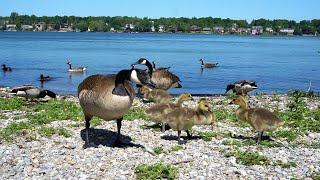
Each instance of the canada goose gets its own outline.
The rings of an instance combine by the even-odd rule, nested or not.
[[[233,90],[233,92],[239,95],[245,95],[249,92],[253,90],[258,88],[255,81],[247,80],[240,80],[242,81],[238,81],[234,83],[228,84],[226,88],[226,92],[224,93],[226,93],[231,90]]]
[[[42,74],[40,74],[40,76],[39,80],[42,84],[43,83],[46,81],[50,81],[51,79],[51,77],[49,76],[45,76]]]
[[[88,131],[90,127],[90,121],[94,115],[95,116],[108,121],[113,120],[117,120],[117,125],[118,135],[116,143],[120,143],[119,139],[120,135],[121,123],[124,115],[127,113],[133,102],[135,95],[134,89],[130,81],[140,84],[144,85],[148,85],[154,87],[150,80],[149,74],[143,70],[132,68],[133,69],[119,71],[116,75],[92,75],[86,78],[79,84],[78,89],[78,94],[79,102],[82,108],[85,118],[86,124],[86,141],[84,147],[85,148],[96,145],[90,144],[88,135]]]
[[[153,70],[153,67],[151,63],[145,58],[141,58],[133,65],[140,64],[145,65],[148,67],[149,73],[151,77],[151,81],[155,84],[157,89],[160,89],[167,90],[172,87],[179,88],[181,88],[182,87],[180,83],[178,82],[181,82],[179,78],[179,77],[167,70],[163,69],[157,69]]]
[[[11,90],[11,94],[12,93],[18,96],[25,97],[27,99],[43,98],[48,95],[48,96],[52,98],[56,98],[56,94],[54,92],[47,90],[41,90],[34,86],[30,85],[24,85],[22,86],[15,87]]]
[[[9,67],[4,64],[2,64],[2,69],[4,72],[8,72],[12,71],[11,67]]]
[[[88,66],[84,67],[72,67],[70,60],[69,62],[66,63],[70,66],[69,67],[68,72],[82,72],[86,71],[87,67]]]
[[[172,67],[162,67],[156,68],[155,62],[153,60],[152,62],[153,67],[153,71],[156,70],[168,70]]]
[[[211,125],[213,129],[213,127],[216,120],[216,118],[215,114],[211,111],[211,107],[206,99],[203,98],[199,100],[197,109],[183,108],[185,107],[174,108],[170,113],[166,114],[164,119],[167,124],[174,130],[178,130],[178,139],[179,143],[181,143],[180,134],[181,134],[181,130],[186,130],[189,138],[192,135],[187,131],[193,127],[191,126],[198,125]]]
[[[150,100],[156,103],[169,103],[172,97],[172,96],[169,95],[167,91],[159,89],[153,89],[149,88],[146,86],[142,86],[140,89],[140,93],[143,94],[144,99]]]
[[[192,100],[192,98],[191,94],[187,93],[182,93],[179,97],[176,103],[166,103],[156,104],[150,107],[146,112],[149,117],[155,122],[162,123],[162,132],[166,131],[165,130],[165,127],[164,116],[174,109],[175,108],[183,107],[182,106],[183,102],[187,101]]]
[[[248,122],[257,132],[258,130],[258,136],[257,143],[259,144],[262,138],[263,132],[264,131],[273,131],[284,124],[284,123],[285,122],[280,119],[273,113],[266,109],[262,108],[248,108],[248,104],[243,96],[239,95],[239,96],[233,99],[230,103],[230,104],[234,104],[239,105],[239,108],[235,111],[236,115],[238,119]]]
[[[201,62],[201,68],[212,68],[217,67],[219,63],[213,63],[215,64],[209,63],[204,63],[203,59],[198,60]]]

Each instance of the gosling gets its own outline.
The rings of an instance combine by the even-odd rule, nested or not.
[[[7,66],[4,64],[2,64],[2,70],[5,72],[11,72],[12,70],[12,68],[8,66]]]
[[[182,107],[183,102],[189,101],[193,99],[192,98],[191,94],[187,93],[184,93],[180,95],[176,103],[166,103],[156,104],[149,108],[146,112],[147,114],[153,121],[158,123],[162,123],[162,132],[166,131],[165,130],[165,127],[164,116],[176,108]]]
[[[248,104],[243,96],[239,95],[230,102],[230,104],[234,104],[239,105],[239,108],[235,112],[238,119],[248,122],[252,127],[254,129],[258,132],[258,136],[257,143],[258,145],[261,141],[263,134],[264,131],[273,131],[284,124],[284,123],[285,122],[280,119],[273,113],[266,109],[262,108],[248,108]]]
[[[153,89],[149,88],[146,86],[142,86],[140,90],[140,93],[144,95],[143,96],[144,99],[152,101],[156,103],[169,103],[172,98],[167,92],[167,91],[159,89]]]
[[[213,129],[216,119],[216,115],[211,111],[211,107],[206,99],[203,98],[199,100],[197,109],[193,109],[181,107],[175,109],[166,115],[164,119],[173,130],[177,130],[178,132],[178,143],[181,144],[182,142],[180,137],[181,133],[181,130],[186,130],[189,139],[191,136],[188,130],[192,128],[195,125],[211,125]]]

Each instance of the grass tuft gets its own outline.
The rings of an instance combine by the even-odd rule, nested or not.
[[[147,180],[166,179],[171,180],[176,179],[178,171],[179,170],[171,165],[164,164],[163,162],[160,162],[153,165],[145,165],[147,164],[138,165],[135,169],[135,174],[137,175],[137,179],[140,180]]]
[[[149,119],[146,113],[144,108],[140,108],[134,107],[136,108],[131,108],[129,111],[124,117],[125,120],[133,120],[138,119],[149,120]]]
[[[260,153],[254,152],[247,152],[249,151],[243,152],[238,149],[237,149],[233,151],[231,151],[225,154],[226,157],[230,157],[232,156],[236,157],[236,161],[237,163],[249,166],[252,165],[269,165],[270,162],[268,158],[259,154]]]
[[[175,151],[179,151],[183,149],[183,146],[177,145],[173,145],[175,146],[172,146],[170,151],[173,152]]]
[[[159,147],[156,147],[152,150],[158,155],[162,153],[164,153],[164,150],[162,146],[157,146]]]

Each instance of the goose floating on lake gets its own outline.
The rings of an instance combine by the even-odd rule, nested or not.
[[[87,67],[88,66],[84,67],[72,67],[72,65],[70,61],[66,63],[70,66],[69,67],[68,72],[82,72],[86,71]]]
[[[201,68],[212,68],[217,67],[219,63],[204,63],[204,60],[202,59],[198,60],[201,62]]]
[[[12,71],[11,67],[6,66],[6,64],[2,64],[2,69],[4,72],[8,72]]]

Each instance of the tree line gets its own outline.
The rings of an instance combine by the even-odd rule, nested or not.
[[[111,16],[102,16],[96,17],[90,16],[86,17],[70,16],[43,16],[39,17],[34,15],[20,15],[13,11],[10,16],[2,17],[0,15],[0,25],[7,21],[11,24],[16,24],[18,29],[25,24],[31,25],[40,22],[44,22],[47,24],[55,24],[59,29],[59,25],[66,24],[71,25],[81,31],[87,31],[89,27],[90,31],[104,32],[108,31],[112,28],[117,31],[123,30],[126,24],[134,24],[134,31],[143,32],[151,32],[153,26],[156,32],[160,25],[168,27],[175,27],[177,31],[184,32],[190,32],[190,27],[195,25],[201,28],[210,27],[208,28],[219,27],[228,28],[236,26],[238,28],[249,28],[253,26],[262,26],[264,29],[268,27],[273,28],[274,32],[279,32],[280,29],[285,28],[294,29],[295,34],[299,35],[304,34],[311,34],[320,33],[320,19],[304,20],[297,22],[292,20],[278,19],[272,20],[260,18],[249,23],[245,20],[235,20],[227,18],[226,19],[209,17],[195,18],[197,17],[189,18],[182,17],[176,18],[162,18],[154,19],[146,17],[142,18],[135,17],[121,16],[109,17]]]

